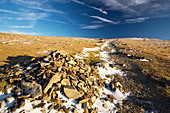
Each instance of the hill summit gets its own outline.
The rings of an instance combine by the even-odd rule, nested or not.
[[[8,93],[8,97],[4,99],[8,103],[11,99],[15,100],[10,106],[7,110],[12,112],[23,108],[28,100],[32,102],[37,100],[42,101],[37,105],[33,105],[33,109],[40,108],[44,112],[46,111],[44,107],[46,103],[50,103],[50,106],[48,108],[48,113],[52,110],[68,112],[71,110],[75,113],[83,110],[85,112],[96,112],[98,108],[93,106],[97,98],[103,102],[102,106],[106,109],[110,107],[103,101],[109,101],[113,104],[113,101],[118,99],[112,94],[107,95],[103,93],[107,98],[100,98],[101,94],[100,89],[104,89],[108,87],[113,91],[116,91],[116,87],[123,91],[121,84],[119,83],[110,82],[109,87],[105,82],[100,76],[98,69],[97,71],[97,66],[91,66],[87,64],[82,60],[80,60],[72,56],[67,54],[67,53],[57,50],[52,52],[48,55],[40,58],[32,58],[31,60],[22,62],[12,66],[3,70],[3,73],[8,74],[7,80],[10,85],[6,87],[6,93],[7,95],[7,90],[11,90],[11,93]],[[106,66],[103,62],[100,66]]]

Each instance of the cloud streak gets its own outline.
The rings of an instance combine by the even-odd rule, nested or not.
[[[97,10],[104,14],[109,14],[107,12],[99,8],[91,6],[87,6],[93,9]]]
[[[33,28],[34,26],[35,25],[31,24],[27,26],[11,26],[11,28]]]
[[[43,33],[30,32],[23,32],[16,30],[10,30],[8,31],[0,31],[0,32],[5,33],[11,33],[18,34],[31,35],[39,35]]]
[[[138,11],[128,6],[127,3],[130,3],[126,0],[119,0],[121,1],[115,0],[100,0],[100,2],[104,4],[104,6],[109,8],[111,10],[117,10],[130,13],[136,15],[140,14],[139,13]],[[128,2],[123,2],[123,1],[127,1]]]
[[[29,20],[33,21],[47,17],[48,17],[48,13],[38,13],[25,11],[23,12],[12,11],[10,10],[0,9],[0,12],[8,13],[17,15],[19,17],[16,17],[16,20]]]
[[[54,8],[48,3],[51,3],[47,0],[28,0],[30,1],[26,0],[12,0],[13,3],[19,5],[24,6],[22,7],[26,7],[30,9],[34,9],[43,11],[47,12],[50,12],[62,14],[66,14],[66,13],[60,10],[58,10]]]
[[[87,25],[89,26],[84,26],[80,28],[82,29],[97,29],[105,26],[101,25]]]
[[[122,17],[123,19],[126,18],[132,17],[136,18],[134,17],[139,17],[143,16],[144,17],[148,16],[151,17],[161,15],[168,14],[170,13],[169,9],[170,11],[170,1],[168,0],[163,0],[165,1],[159,0],[94,0],[94,3],[99,3],[104,6],[103,7],[107,8],[107,10],[114,11],[124,12],[123,13]]]
[[[59,21],[48,19],[44,19],[46,18],[40,20],[44,20],[57,23],[64,24],[66,24],[66,22]]]
[[[129,19],[125,20],[125,23],[138,23],[143,22],[149,19],[149,17],[142,17],[144,18],[139,18]]]
[[[119,24],[119,22],[111,21],[113,20],[108,20],[108,19],[97,16],[90,16],[91,18],[95,18],[101,20],[101,21],[113,24]]]
[[[25,12],[21,12],[20,17],[17,17],[16,20],[27,20],[34,21],[48,17],[49,14],[47,13],[41,13],[27,12],[23,13]]]
[[[8,13],[17,15],[19,16],[14,19],[19,20],[24,20],[31,21],[31,23],[36,23],[37,20],[43,20],[53,22],[64,24],[67,24],[65,22],[59,21],[48,19],[46,18],[50,15],[49,14],[44,12],[42,13],[29,12],[25,11],[26,12],[20,12],[8,10],[0,9],[0,12]],[[32,26],[11,26],[14,28],[32,28]],[[0,17],[0,19],[13,19],[15,18],[9,17]]]
[[[85,6],[91,8],[100,12],[104,14],[109,14],[107,12],[99,8],[89,5],[85,4],[85,3],[78,0],[71,0],[74,2]]]
[[[8,10],[4,9],[0,9],[0,12],[8,13],[15,14],[21,14],[19,12]]]

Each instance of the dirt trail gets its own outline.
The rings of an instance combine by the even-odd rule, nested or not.
[[[123,112],[136,112],[134,113],[141,112],[147,112],[145,111],[151,112],[155,112],[166,113],[170,112],[169,104],[170,100],[170,99],[166,94],[166,90],[165,90],[168,85],[163,83],[160,83],[151,78],[151,76],[146,74],[143,69],[142,70],[136,62],[137,58],[132,58],[118,54],[112,52],[111,50],[116,49],[114,50],[118,52],[118,51],[113,41],[108,45],[110,46],[105,48],[105,49],[109,54],[111,59],[117,63],[114,65],[119,65],[118,68],[120,68],[124,71],[128,73],[126,77],[119,76],[115,76],[114,79],[115,82],[119,82],[122,84],[125,91],[130,91],[131,93],[129,97],[125,100],[121,110]],[[146,60],[145,62],[142,63],[146,63]],[[141,61],[140,61],[141,63],[143,62]]]

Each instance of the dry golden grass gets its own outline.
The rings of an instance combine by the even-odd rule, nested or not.
[[[17,63],[17,62],[29,59],[32,57],[40,57],[48,54],[42,52],[47,51],[49,52],[57,49],[62,50],[70,54],[74,55],[77,53],[81,53],[84,47],[89,47],[91,48],[96,47],[96,43],[100,40],[96,39],[81,38],[69,37],[57,37],[41,36],[37,36],[23,35],[4,33],[0,33],[0,66],[8,63],[13,64]],[[113,41],[116,43],[118,43],[117,47],[119,48],[119,51],[137,56],[144,57],[151,61],[148,63],[137,63],[142,67],[140,68],[145,68],[148,74],[161,78],[165,78],[169,80],[170,80],[170,74],[169,76],[170,70],[170,48],[169,50],[170,45],[170,41],[166,41],[154,39],[134,38],[128,38],[124,39],[107,39],[107,41]],[[91,54],[92,57],[90,57],[88,62],[93,61],[91,62],[95,61],[95,60]],[[135,52],[131,52],[127,50],[135,50]],[[8,42],[5,45],[4,42]]]
[[[146,63],[142,62],[136,62],[140,67],[141,69],[145,69],[148,74],[153,76],[156,77],[161,78],[165,78],[168,80],[170,80],[170,40],[160,40],[156,39],[138,38],[140,39],[134,38],[129,38],[125,39],[115,39],[114,42],[119,44],[117,46],[119,49],[119,51],[125,53],[133,55],[138,57],[143,57],[146,59],[150,60],[151,61]],[[128,50],[135,50],[135,52],[132,52]],[[125,49],[126,47],[126,51]]]
[[[47,53],[43,53],[45,51],[49,51],[47,52],[53,51],[57,49],[62,50],[70,54],[74,55],[77,53],[81,53],[84,47],[89,47],[91,48],[96,46],[96,43],[100,40],[96,39],[81,38],[69,37],[58,37],[40,36],[20,35],[16,34],[0,33],[0,65],[9,64],[7,63],[13,64],[18,63],[16,62],[29,59],[32,57],[38,57],[42,56],[47,55]],[[113,41],[118,44],[119,51],[129,54],[137,56],[144,57],[151,61],[148,63],[138,64],[143,67],[140,68],[145,68],[148,74],[161,78],[165,78],[169,80],[170,80],[170,74],[169,76],[170,70],[170,48],[169,50],[170,45],[170,41],[166,41],[154,39],[134,38],[128,38],[124,39],[111,39],[107,41]],[[135,50],[135,52],[131,52],[127,50]],[[91,56],[90,59],[95,60]],[[5,45],[4,42],[8,42]],[[39,52],[43,52],[41,53],[37,53]]]
[[[79,38],[73,37],[58,37],[40,36],[21,35],[16,34],[0,33],[0,65],[9,64],[4,61],[10,62],[10,64],[14,64],[22,60],[26,60],[31,57],[38,57],[42,56],[47,55],[47,53],[43,53],[45,51],[47,51],[62,50],[72,55],[74,55],[82,51],[84,47],[95,47],[98,40],[96,39]],[[4,42],[7,42],[7,44],[4,44]],[[42,53],[37,53],[39,52],[43,52]],[[8,61],[9,60],[11,61]]]
[[[134,66],[135,66],[140,69],[141,72],[149,77],[150,77],[157,80],[159,80],[155,82],[162,81],[163,81],[167,83],[166,87],[162,88],[166,93],[162,95],[170,97],[170,89],[169,85],[168,85],[170,80],[170,40],[160,40],[156,39],[140,38],[126,38],[122,39],[113,39],[112,41],[117,44],[116,45],[117,50],[121,53],[129,54],[134,56],[137,57],[143,57],[148,60],[149,60],[149,62],[145,62],[141,61],[138,59],[131,59],[126,57],[122,57],[118,56],[117,58],[115,55],[115,59],[119,59],[119,61],[125,63],[125,66],[126,65],[131,67],[127,67],[127,70],[130,70],[134,68]],[[136,65],[126,64],[127,63],[132,63]],[[130,50],[134,50],[135,51],[130,51]],[[130,66],[132,65],[132,67]],[[113,58],[114,60],[114,57]]]
[[[99,57],[101,56],[95,56],[96,54],[100,54],[100,51],[88,51],[90,52],[86,52],[90,55],[88,57],[84,59],[86,63],[92,65],[96,63],[102,62],[101,58]]]

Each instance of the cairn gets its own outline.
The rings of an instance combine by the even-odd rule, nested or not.
[[[6,80],[10,85],[8,88],[12,88],[11,92],[12,96],[16,100],[12,107],[7,110],[14,111],[18,108],[22,108],[25,104],[25,99],[32,101],[36,100],[40,100],[43,102],[33,107],[36,108],[41,107],[42,109],[45,104],[44,101],[52,103],[49,108],[49,110],[54,109],[57,111],[63,111],[68,113],[71,109],[75,113],[77,112],[76,107],[74,109],[68,108],[64,105],[65,101],[60,99],[58,96],[58,91],[62,92],[67,98],[76,100],[78,104],[82,104],[84,112],[96,112],[96,109],[91,107],[95,102],[95,98],[99,98],[100,93],[99,92],[99,88],[103,88],[107,87],[105,82],[100,76],[97,69],[97,66],[91,66],[87,64],[83,61],[76,58],[61,51],[57,50],[52,52],[48,55],[40,58],[33,58],[29,61],[22,62],[3,70],[3,74],[4,73],[9,76]],[[108,101],[112,102],[116,99],[113,95],[109,95]],[[115,90],[113,85],[111,82],[110,85],[111,89]],[[108,108],[107,107],[104,103],[104,107]],[[7,100],[12,97],[8,97]],[[98,87],[93,86],[99,86]],[[41,111],[44,112],[44,110]]]

